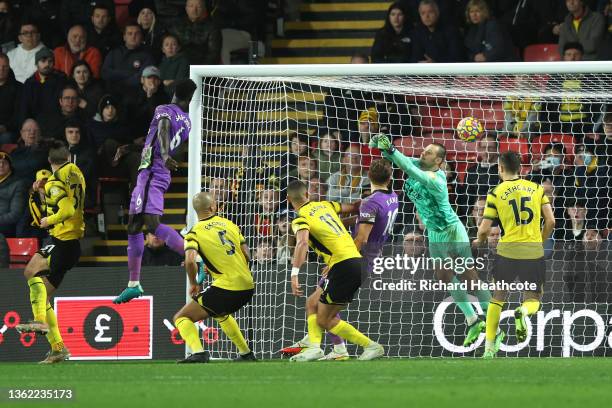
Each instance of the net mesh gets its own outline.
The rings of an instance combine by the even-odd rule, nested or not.
[[[532,331],[526,343],[518,344],[511,329],[511,311],[502,315],[501,328],[511,335],[501,350],[509,355],[598,355],[610,353],[610,344],[602,337],[610,318],[609,304],[612,298],[609,240],[611,137],[604,136],[605,113],[611,110],[612,74],[568,74],[560,75],[401,76],[203,77],[202,112],[202,189],[214,191],[220,203],[220,213],[240,225],[254,256],[252,267],[257,289],[252,304],[235,315],[253,347],[261,357],[278,357],[280,349],[302,338],[305,333],[305,299],[292,296],[289,281],[290,261],[294,239],[288,226],[292,215],[284,195],[288,181],[295,178],[308,182],[310,197],[347,202],[358,200],[369,188],[366,169],[379,153],[366,148],[369,138],[378,131],[391,136],[401,153],[416,157],[433,141],[447,148],[446,170],[450,201],[473,240],[482,214],[487,191],[498,183],[496,163],[498,153],[512,149],[522,155],[522,175],[544,185],[557,219],[553,238],[545,243],[547,269],[542,310],[531,319]],[[400,286],[402,282],[434,279],[431,271],[396,269],[379,275],[371,273],[343,317],[386,347],[388,357],[469,355],[482,341],[469,348],[462,347],[466,326],[464,317],[443,291],[409,290]],[[427,233],[414,208],[402,193],[403,173],[394,172],[392,188],[399,194],[400,208],[383,256],[419,256],[426,249]],[[486,137],[476,142],[465,142],[454,135],[458,122],[464,117],[476,117],[484,126]],[[314,289],[324,265],[311,253],[301,277],[309,295]],[[495,229],[484,257],[486,264],[480,276],[486,280],[499,231]],[[224,339],[214,344],[214,355],[223,357],[234,348]],[[507,309],[519,306],[519,294],[511,294]],[[394,283],[399,289],[379,289],[383,283]],[[474,308],[483,313],[474,298]]]

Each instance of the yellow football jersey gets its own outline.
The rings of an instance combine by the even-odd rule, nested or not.
[[[192,249],[196,250],[204,261],[208,272],[213,280],[212,286],[234,291],[254,289],[254,282],[247,261],[240,247],[245,241],[238,227],[228,219],[216,215],[199,221],[185,236],[185,250]]]
[[[66,163],[56,171],[49,178],[45,185],[45,208],[47,219],[51,227],[49,231],[50,235],[62,241],[83,238],[85,227],[83,214],[84,210],[85,188],[85,180],[79,168],[74,163]]]
[[[501,231],[501,236],[497,249],[498,254],[508,258],[521,259],[537,259],[544,255],[542,243],[541,228],[541,207],[550,201],[545,194],[542,186],[530,181],[522,179],[515,179],[502,182],[488,193],[484,214],[484,218],[498,220]]]
[[[337,214],[340,212],[341,206],[338,202],[320,201],[322,202],[308,202],[299,208],[297,216],[292,222],[293,233],[305,229],[309,230],[309,245],[318,255],[322,256],[324,262],[330,267],[337,263],[347,259],[362,257],[355,245],[353,239],[344,226]]]

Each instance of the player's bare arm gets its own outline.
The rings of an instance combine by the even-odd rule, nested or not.
[[[160,153],[163,161],[168,169],[172,171],[176,170],[178,167],[178,163],[169,155],[170,133],[171,123],[168,118],[163,118],[159,120],[158,137],[160,148]]]
[[[246,243],[242,243],[240,247],[243,254],[244,255],[247,262],[247,263],[250,262],[251,258],[250,250],[247,244]]]
[[[551,235],[555,226],[555,219],[552,207],[549,203],[542,205],[541,209],[542,213],[542,217],[544,218],[544,223],[542,231],[542,241],[545,242]]]
[[[493,223],[491,219],[484,218],[482,221],[478,229],[477,237],[474,241],[474,246],[481,247],[485,245],[490,234]]]
[[[374,224],[366,223],[361,223],[358,228],[357,235],[354,240],[355,244],[356,245],[358,250],[361,251],[363,244],[367,243],[370,234],[374,226]]]
[[[296,244],[293,257],[292,264],[292,272],[291,281],[292,291],[293,295],[298,296],[303,296],[304,293],[299,283],[298,274],[294,271],[298,271],[304,263],[305,263],[308,251],[308,247],[309,231],[304,229],[297,231],[296,236]]]
[[[196,259],[198,254],[196,250],[192,249],[187,249],[185,253],[185,267],[188,277],[190,284],[190,288],[189,292],[190,296],[195,296],[199,291],[199,285],[197,284],[196,277],[198,268],[197,266]]]

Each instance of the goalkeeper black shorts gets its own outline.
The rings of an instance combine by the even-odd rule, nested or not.
[[[249,303],[254,293],[254,289],[235,291],[227,290],[213,286],[209,286],[192,298],[206,310],[211,317],[218,317],[227,315],[235,312],[244,306]]]
[[[364,258],[349,258],[334,265],[329,271],[326,279],[324,279],[320,286],[324,290],[320,297],[320,302],[325,304],[342,305],[348,305],[353,299],[362,282],[362,277],[365,273],[366,263]]]
[[[58,288],[62,281],[67,271],[73,268],[78,262],[80,257],[81,251],[79,240],[76,239],[64,241],[51,236],[51,244],[44,246],[36,252],[46,258],[49,266],[48,272],[37,274],[40,276],[45,276],[49,282],[53,287]]]
[[[536,259],[513,259],[497,255],[494,266],[493,272],[493,276],[496,282],[504,281],[508,283],[511,283],[518,279],[519,282],[535,283],[537,286],[536,292],[541,292],[545,281],[545,276],[546,268],[545,261],[543,257]]]

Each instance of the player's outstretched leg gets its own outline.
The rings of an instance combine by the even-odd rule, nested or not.
[[[198,331],[194,323],[195,321],[199,321],[209,316],[207,313],[197,302],[193,301],[186,305],[178,312],[174,315],[174,323],[181,336],[193,353],[185,359],[176,362],[180,364],[191,363],[208,363],[210,359],[210,355],[209,352],[204,350],[202,344],[198,335]]]
[[[227,315],[214,318],[218,323],[225,334],[239,350],[239,356],[233,360],[239,362],[254,361],[258,361],[249,347],[246,340],[242,334],[235,318],[231,315]]]

